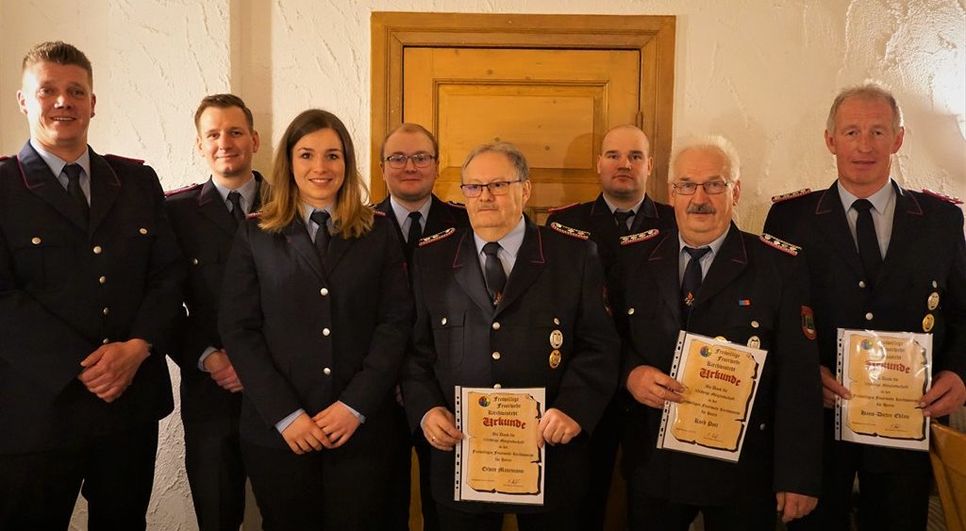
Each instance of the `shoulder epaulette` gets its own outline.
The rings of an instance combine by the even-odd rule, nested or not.
[[[783,194],[772,196],[771,199],[772,203],[776,203],[804,196],[809,194],[812,190],[809,188],[805,188],[800,190]]]
[[[964,203],[963,200],[953,196],[951,196],[925,188],[923,188],[922,193],[936,198],[949,203],[956,205],[960,205]]]
[[[421,238],[418,243],[418,247],[423,247],[437,242],[449,237],[455,233],[457,229],[450,227],[438,233],[425,237]]]
[[[259,210],[260,211],[251,212],[246,215],[246,219],[259,219],[261,215],[261,211]]]
[[[447,204],[452,207],[458,208],[463,210],[467,209],[464,203],[461,203],[453,201],[447,201]]]
[[[113,154],[105,154],[103,158],[117,160],[137,164],[144,164],[144,160],[125,157]]]
[[[4,161],[13,158],[12,156],[4,155],[0,155],[0,161]]]
[[[620,245],[625,246],[642,242],[652,239],[660,233],[659,229],[655,228],[642,232],[620,237]]]
[[[554,213],[564,211],[579,205],[582,203],[576,202],[570,204],[556,207],[552,207],[548,209],[548,213]]]
[[[763,233],[760,237],[760,241],[769,246],[796,257],[802,248],[766,233]]]
[[[557,222],[551,222],[550,228],[562,234],[579,239],[586,240],[590,238],[590,233],[586,231],[581,230],[566,226]]]
[[[198,183],[194,183],[189,185],[182,187],[170,190],[164,192],[165,197],[171,197],[171,196],[194,190],[203,186],[203,184]]]
[[[374,215],[382,217],[386,217],[386,213],[380,210],[373,208],[373,211]]]

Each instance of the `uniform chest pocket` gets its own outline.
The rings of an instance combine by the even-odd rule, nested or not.
[[[463,352],[464,330],[465,312],[449,312],[447,313],[431,313],[431,326],[439,363],[446,364],[454,363]]]
[[[11,240],[13,253],[15,273],[18,285],[28,288],[50,288],[59,280],[67,277],[68,269],[77,267],[77,250],[71,242],[60,237],[56,234],[38,231],[34,234],[19,236]]]
[[[729,341],[755,348],[769,349],[773,341],[775,322],[774,312],[762,307],[740,306],[733,311],[729,317],[727,326],[719,333]]]

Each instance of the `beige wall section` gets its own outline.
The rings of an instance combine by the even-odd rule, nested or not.
[[[759,230],[772,195],[804,187],[824,187],[835,178],[834,165],[821,140],[827,108],[838,88],[875,77],[892,86],[905,110],[908,133],[894,172],[898,181],[912,188],[927,187],[966,197],[966,12],[957,0],[753,1],[659,0],[526,0],[495,2],[484,0],[421,0],[355,2],[351,0],[151,0],[94,0],[77,4],[55,0],[0,0],[0,153],[16,153],[28,133],[15,101],[21,56],[33,42],[61,38],[87,51],[94,64],[98,105],[89,140],[96,149],[148,160],[169,188],[205,179],[206,169],[193,150],[192,112],[203,94],[233,89],[252,105],[265,147],[256,159],[257,166],[268,171],[272,146],[293,116],[310,105],[328,108],[343,118],[354,133],[359,154],[369,152],[369,19],[371,10],[540,13],[667,14],[678,15],[674,126],[675,135],[721,133],[735,141],[743,160],[744,192],[739,210],[746,230]],[[180,420],[174,415],[164,422],[150,527],[162,529],[195,528],[183,470]]]

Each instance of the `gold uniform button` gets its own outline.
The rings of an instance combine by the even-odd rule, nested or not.
[[[104,307],[102,310],[102,314],[106,316],[108,315],[110,310],[109,307]]]
[[[102,253],[103,250],[101,246],[95,246],[91,249],[93,253],[98,255]]]
[[[863,288],[867,287],[866,286],[866,284],[864,280],[860,280],[858,283],[858,287]]]
[[[555,317],[553,320],[554,325],[560,326],[560,322],[559,318]]]
[[[323,370],[324,375],[328,376],[331,375],[331,369],[327,367],[326,366]]]
[[[491,354],[491,357],[495,360],[499,360],[501,357],[501,353],[497,351]]]
[[[193,258],[192,260],[192,264],[194,265],[198,265],[199,263],[199,259],[197,258]]]
[[[635,308],[632,307],[627,309],[627,315],[634,315],[635,311]]]
[[[39,237],[34,237],[31,239],[31,243],[34,245],[38,245],[42,243],[42,239]]]
[[[867,321],[871,321],[874,317],[874,316],[872,312],[869,312],[865,314],[865,318]]]
[[[493,388],[496,389],[501,389],[502,387],[502,385],[498,383],[496,384],[494,384]]]
[[[98,279],[99,284],[104,285],[102,284],[106,284],[107,280],[107,277],[105,276],[100,276]]]
[[[446,325],[448,321],[446,317],[442,317],[440,321],[441,325],[444,326]]]
[[[326,337],[328,337],[331,333],[330,329],[328,328],[324,328],[322,331],[322,335]]]
[[[501,326],[499,322],[493,322],[491,326],[493,330],[499,330]]]
[[[103,338],[102,340],[102,344],[108,344],[110,342],[109,338]]]
[[[936,280],[933,280],[931,283],[932,287],[934,288],[938,288],[938,284]]]
[[[148,234],[148,230],[146,228],[142,227],[143,228],[140,228],[138,232],[142,235],[146,235]]]
[[[750,324],[751,326],[751,327],[756,329],[760,327],[760,323],[756,320],[752,320]]]
[[[327,296],[329,294],[329,290],[328,289],[323,287],[323,288],[320,289],[320,295],[323,297]]]

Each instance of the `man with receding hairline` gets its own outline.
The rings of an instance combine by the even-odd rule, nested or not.
[[[89,529],[143,529],[153,483],[159,419],[171,412],[173,404],[164,353],[172,346],[171,333],[180,311],[180,286],[184,272],[178,248],[163,208],[163,193],[156,173],[141,161],[96,154],[87,144],[89,124],[95,109],[91,63],[79,49],[60,41],[36,44],[24,57],[18,103],[30,127],[30,139],[15,157],[0,161],[0,338],[0,423],[6,431],[0,442],[0,529],[66,529],[79,491],[87,500]]]
[[[931,333],[933,345],[932,386],[919,403],[925,417],[942,418],[963,405],[966,400],[966,251],[963,232],[963,213],[954,199],[925,190],[921,193],[902,188],[891,176],[891,160],[905,140],[901,112],[893,94],[873,82],[840,91],[830,108],[824,136],[826,147],[835,158],[838,178],[827,190],[803,190],[775,197],[764,230],[802,246],[806,255],[817,329],[825,407],[825,439],[822,495],[817,510],[796,528],[838,531],[851,529],[853,486],[858,477],[858,522],[860,530],[926,530],[931,473],[928,453],[835,441],[834,408],[837,399],[849,400],[850,394],[836,378],[837,329],[852,329]]]

